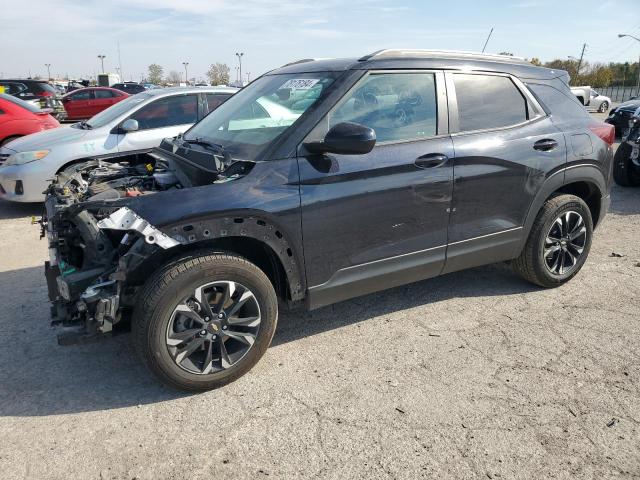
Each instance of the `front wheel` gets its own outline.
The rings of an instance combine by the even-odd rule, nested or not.
[[[529,237],[520,256],[512,262],[515,271],[528,281],[543,287],[554,287],[564,284],[576,275],[585,263],[591,246],[593,227],[593,222],[589,208],[582,199],[573,195],[559,195],[548,200],[539,212],[530,232]]]
[[[599,113],[604,113],[608,110],[609,106],[608,102],[604,101],[600,106],[598,110]]]
[[[207,390],[223,386],[242,376],[256,364],[268,348],[275,331],[278,315],[276,294],[267,276],[257,267],[242,257],[219,253],[205,253],[172,262],[149,279],[139,294],[140,301],[133,316],[133,339],[136,350],[148,368],[164,383],[174,388],[193,391]]]

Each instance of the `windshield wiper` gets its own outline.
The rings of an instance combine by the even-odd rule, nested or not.
[[[202,146],[211,150],[215,150],[219,154],[225,155],[226,151],[223,145],[212,142],[206,140],[201,137],[197,137],[193,139],[187,139],[181,136],[181,138],[184,143],[197,145]]]
[[[82,120],[84,121],[79,122],[79,125],[81,129],[85,129],[89,130],[93,128],[90,124],[88,124],[86,120]]]

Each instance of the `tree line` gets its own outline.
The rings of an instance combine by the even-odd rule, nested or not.
[[[164,68],[160,65],[154,63],[148,66],[147,75],[147,81],[156,85],[169,84],[180,84],[182,77],[181,72],[174,70],[169,71],[165,77]],[[228,85],[230,81],[230,68],[224,63],[215,63],[210,65],[206,75],[211,85]],[[185,79],[188,81],[193,81],[196,79]]]
[[[558,69],[567,71],[571,78],[570,85],[588,85],[601,88],[612,86],[637,86],[640,67],[640,62],[633,63],[627,62],[591,63],[587,61],[582,61],[571,59],[564,60],[558,59],[543,63],[537,58],[533,58],[527,61],[535,65],[554,69]],[[502,55],[514,55],[509,52],[501,52]]]

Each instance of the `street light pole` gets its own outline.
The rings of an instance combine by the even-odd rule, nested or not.
[[[48,80],[51,80],[50,68],[51,64],[50,63],[46,63],[45,66],[47,67],[48,75]]]
[[[102,73],[106,73],[104,71],[104,58],[106,58],[106,55],[101,54],[97,56],[100,59],[101,63],[101,67]]]
[[[237,53],[236,51],[236,56],[238,57],[239,63],[239,76],[240,82],[242,85],[242,58],[244,54],[244,52]]]
[[[638,76],[636,88],[636,95],[640,94],[640,57],[639,55],[638,68]],[[640,38],[637,37],[633,35],[627,34],[618,34],[619,39],[620,38],[627,37],[634,39],[640,43]]]
[[[189,64],[189,62],[182,62],[183,66],[184,64],[185,72],[185,80],[188,86],[189,83],[188,74],[187,68]]]

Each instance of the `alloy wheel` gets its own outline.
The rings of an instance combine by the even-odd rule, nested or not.
[[[259,305],[255,295],[245,286],[233,281],[216,281],[197,287],[191,295],[183,299],[175,308],[167,327],[166,342],[169,353],[177,366],[191,373],[202,375],[215,373],[226,370],[240,361],[253,347],[260,327],[261,317]]]
[[[554,275],[564,275],[571,272],[577,265],[584,251],[587,240],[587,229],[583,218],[578,212],[570,210],[562,213],[553,223],[545,239],[543,255],[547,269]]]

